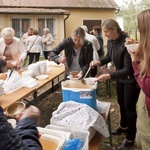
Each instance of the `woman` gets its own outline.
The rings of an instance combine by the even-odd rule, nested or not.
[[[85,32],[83,28],[79,27],[78,27],[73,30],[71,37],[65,39],[57,46],[50,52],[50,59],[55,61],[57,63],[66,63],[69,68],[69,71],[77,71],[79,72],[78,76],[82,77],[85,74],[89,67],[90,62],[93,60],[93,50],[92,43],[85,39]],[[65,57],[59,55],[64,49],[64,53]]]
[[[101,59],[104,55],[104,51],[103,42],[103,38],[100,32],[100,26],[96,26],[98,25],[94,26],[92,32],[94,36],[95,34],[95,36],[97,39],[100,45],[100,49],[98,51],[99,56]]]
[[[8,65],[9,64],[10,64],[8,68],[17,68],[21,67],[21,66],[23,62],[26,57],[26,52],[25,48],[20,39],[19,39],[15,37],[14,38],[15,33],[14,29],[13,29],[10,27],[6,28],[4,28],[1,33],[2,37],[1,39],[0,37],[0,56],[3,56],[7,57],[5,59]],[[6,72],[7,70],[7,68],[6,67],[2,67],[2,72]]]
[[[150,9],[149,9],[140,13],[137,17],[138,29],[140,33],[140,38],[138,50],[133,53],[129,51],[130,54],[132,59],[132,65],[135,72],[134,74],[137,81],[141,89],[142,89],[139,98],[138,105],[138,109],[137,128],[137,138],[136,136],[137,143],[141,150],[149,150],[150,146],[150,41],[149,43],[150,35]]]
[[[109,19],[104,21],[102,25],[102,29],[104,32],[106,37],[108,38],[107,47],[108,50],[107,53],[100,61],[96,62],[95,61],[91,62],[91,66],[100,65],[102,65],[101,66],[110,62],[116,67],[116,71],[114,72],[103,74],[99,76],[98,76],[97,80],[100,81],[104,81],[108,79],[112,79],[116,80],[116,87],[117,97],[118,103],[120,107],[120,113],[121,117],[120,120],[120,124],[118,128],[111,133],[114,135],[119,135],[123,133],[126,133],[126,137],[122,144],[118,147],[118,150],[122,150],[126,149],[127,150],[133,147],[136,133],[136,121],[137,117],[136,110],[136,105],[138,98],[140,90],[134,77],[134,72],[132,68],[131,59],[125,46],[124,45],[126,37],[125,33],[121,31],[121,29],[116,21],[112,19]]]
[[[29,65],[33,63],[33,62],[35,56],[35,62],[38,62],[40,57],[40,54],[42,50],[41,43],[42,45],[42,41],[41,36],[37,35],[40,33],[36,30],[33,30],[33,35],[28,37],[26,42],[28,53],[29,51]]]
[[[54,42],[54,38],[53,38],[52,34],[49,33],[49,29],[48,28],[44,28],[43,30],[43,34],[44,34],[42,37],[42,41],[44,46],[43,49],[45,59],[48,59],[49,52],[53,49]]]

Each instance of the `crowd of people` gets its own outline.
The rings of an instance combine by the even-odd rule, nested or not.
[[[1,72],[5,72],[10,68],[19,68],[25,59],[28,51],[29,59],[29,64],[39,61],[40,54],[43,52],[45,60],[49,58],[58,64],[62,63],[68,67],[66,67],[67,71],[65,75],[65,80],[71,71],[78,71],[78,77],[83,78],[89,67],[95,67],[96,71],[93,69],[89,75],[98,77],[96,81],[103,82],[109,79],[116,80],[116,85],[117,99],[120,110],[120,121],[117,129],[112,130],[112,135],[118,135],[125,134],[125,138],[121,145],[116,149],[121,150],[125,150],[134,149],[135,142],[136,140],[138,146],[143,150],[148,150],[150,146],[150,97],[150,91],[149,93],[150,85],[150,45],[148,41],[150,37],[150,9],[147,9],[138,14],[137,19],[137,26],[140,34],[139,45],[137,50],[133,52],[126,48],[125,43],[128,36],[125,32],[122,31],[118,23],[113,19],[104,20],[101,26],[94,26],[92,30],[92,35],[88,33],[88,29],[87,26],[80,26],[75,28],[70,36],[64,39],[54,48],[54,38],[48,28],[44,28],[42,38],[39,34],[38,31],[30,27],[27,32],[23,35],[21,39],[15,37],[15,32],[11,27],[5,28],[1,31],[0,46],[0,66]],[[4,147],[8,147],[13,146],[16,150],[18,145],[22,149],[29,149],[30,145],[34,149],[41,149],[41,146],[38,140],[38,133],[36,126],[37,119],[40,115],[40,111],[35,107],[31,106],[20,115],[16,129],[12,129],[10,125],[7,123],[6,118],[3,113],[3,110],[0,106],[0,142],[1,140],[0,148],[5,149]],[[108,72],[97,76],[97,67],[106,65],[111,62],[116,70],[112,72]],[[101,27],[104,34],[107,38],[107,52],[104,56],[104,47],[103,38],[100,31]],[[25,131],[29,134],[28,137],[24,135]],[[23,127],[28,125],[28,129]],[[64,51],[63,55],[60,53]],[[7,137],[7,144],[5,140]],[[15,140],[11,141],[13,137]],[[137,107],[137,101],[138,103],[138,110]]]

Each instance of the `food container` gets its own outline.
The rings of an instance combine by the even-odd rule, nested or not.
[[[82,80],[67,80],[63,82],[62,83],[62,96],[63,102],[69,101],[70,100],[75,101],[77,102],[86,104],[96,110],[97,110],[96,95],[97,84],[96,81],[94,85],[84,84],[80,81]]]
[[[11,117],[13,117],[24,110],[26,107],[25,103],[20,101],[18,101],[14,103],[7,107],[6,112],[7,115]]]
[[[39,139],[39,141],[40,141],[43,148],[43,150],[63,150],[63,149],[65,145],[65,140],[66,140],[64,135],[61,133],[56,132],[53,130],[46,129],[44,128],[38,127],[38,130],[41,135]]]
[[[127,49],[128,50],[132,52],[136,52],[136,51],[138,48],[139,44],[137,43],[135,44],[125,44],[125,45]]]
[[[72,133],[70,138],[73,139],[77,138],[81,139],[83,143],[82,148],[81,150],[88,150],[89,148],[89,143],[90,139],[89,141],[90,132],[85,130],[71,127],[67,128],[69,127],[58,126],[54,125],[49,124],[51,125],[47,125],[46,128],[49,129],[54,129],[60,131],[64,131]]]

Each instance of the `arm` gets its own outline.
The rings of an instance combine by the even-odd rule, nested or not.
[[[146,75],[142,78],[140,77],[139,62],[137,62],[133,61],[132,64],[134,71],[135,78],[137,81],[140,87],[143,91],[147,97],[150,97],[150,67],[148,70]]]
[[[38,140],[38,132],[36,128],[36,123],[35,119],[32,118],[34,117],[29,116],[29,118],[26,117],[21,119],[18,123],[17,127],[16,128],[16,132],[12,127],[7,121],[7,119],[3,112],[3,109],[0,107],[0,142],[0,148],[1,150],[8,149],[24,150],[42,150],[41,146]],[[24,136],[22,136],[23,134],[24,131]],[[26,112],[25,114],[27,114]],[[35,145],[32,145],[33,144]]]
[[[57,45],[49,54],[51,60],[56,61],[54,62],[59,63],[59,61],[60,57],[58,56],[61,52],[62,51],[65,49],[66,41],[66,39],[65,39]]]
[[[50,33],[49,35],[49,40],[47,41],[46,42],[47,45],[52,45],[54,43],[54,39],[52,35]]]

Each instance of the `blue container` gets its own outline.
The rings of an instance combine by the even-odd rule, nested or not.
[[[64,82],[68,82],[62,86],[62,94],[63,102],[66,102],[70,100],[75,101],[77,102],[86,104],[96,110],[97,110],[96,96],[96,92],[97,84],[95,85],[83,88],[78,88],[78,87],[80,83],[78,82],[79,81],[75,82],[71,80],[68,80]]]

